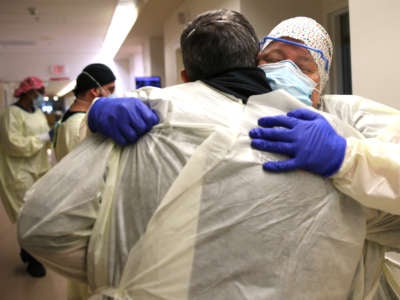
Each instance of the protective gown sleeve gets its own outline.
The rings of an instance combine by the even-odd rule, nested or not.
[[[358,130],[367,138],[363,140],[352,138],[347,138],[347,146],[344,161],[339,171],[332,178],[336,187],[341,191],[367,206],[394,214],[400,214],[400,162],[398,158],[400,153],[400,111],[382,104],[361,97],[355,96],[330,95],[324,97],[323,110],[334,114]]]
[[[18,233],[20,245],[40,260],[63,275],[87,282],[86,271],[86,249],[93,229],[93,225],[98,216],[98,212],[101,201],[101,194],[104,187],[104,181],[107,176],[107,157],[112,148],[112,143],[104,141],[103,137],[95,135],[89,141],[85,140],[80,147],[74,148],[70,155],[66,156],[28,190],[24,199],[26,203],[22,209],[18,223]]]
[[[345,158],[342,166],[339,171],[332,177],[335,185],[339,190],[364,204],[369,207],[382,210],[394,214],[400,214],[400,162],[398,158],[400,153],[400,144],[385,142],[375,139],[360,140],[352,138],[348,138]]]
[[[400,111],[391,107],[366,98],[354,95],[324,95],[321,100],[322,104],[322,110],[337,116],[340,119],[355,128],[367,138],[373,138],[379,136],[387,127],[399,122],[400,118]]]
[[[19,108],[10,107],[9,109],[4,112],[1,118],[1,124],[2,128],[0,137],[0,141],[3,148],[6,153],[11,156],[20,157],[29,157],[35,154],[42,149],[44,144],[37,136],[33,135],[25,135],[23,134],[26,129],[24,127],[23,114],[19,113]],[[39,134],[44,132],[38,132]]]

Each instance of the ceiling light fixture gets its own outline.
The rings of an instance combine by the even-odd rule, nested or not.
[[[114,59],[115,56],[131,30],[133,26],[136,21],[138,14],[138,10],[136,4],[131,0],[120,0],[114,12],[111,23],[107,31],[100,54],[100,59]]]
[[[102,61],[112,60],[115,56],[135,23],[138,15],[138,9],[136,4],[136,0],[119,0],[114,12],[111,22],[109,26],[100,52],[98,56],[97,55],[97,60]],[[61,97],[68,93],[73,89],[75,85],[75,81],[72,81],[66,86],[61,89],[56,95],[59,97]]]

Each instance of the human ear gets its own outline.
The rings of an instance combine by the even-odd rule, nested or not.
[[[186,71],[185,69],[181,71],[181,78],[184,83],[190,82],[189,81],[189,79],[187,75]]]

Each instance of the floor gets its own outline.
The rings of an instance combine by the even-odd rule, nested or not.
[[[2,205],[0,205],[0,300],[66,300],[66,280],[61,276],[47,269],[47,273],[45,277],[39,278],[34,278],[25,272],[25,266],[19,258],[19,248],[16,236],[16,225],[10,223]]]

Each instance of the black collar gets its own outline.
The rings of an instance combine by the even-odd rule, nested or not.
[[[248,98],[253,95],[257,95],[266,93],[272,91],[266,79],[264,71],[256,67],[253,68],[244,68],[232,70],[212,77],[207,79],[201,80],[205,83],[223,92],[225,92],[243,100],[244,103],[247,103]]]

